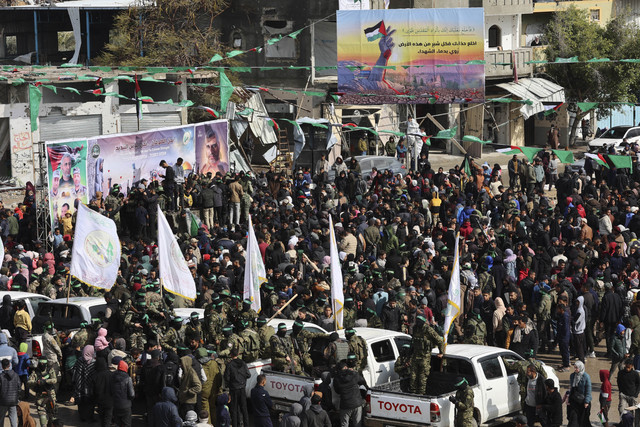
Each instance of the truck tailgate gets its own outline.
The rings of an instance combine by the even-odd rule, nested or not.
[[[438,402],[432,398],[407,394],[384,391],[377,391],[372,389],[369,396],[370,400],[370,408],[368,413],[366,414],[367,418],[380,418],[389,420],[388,425],[393,425],[393,421],[399,421],[403,423],[412,423],[416,425],[423,425],[431,422],[431,402]]]
[[[266,382],[265,389],[274,401],[274,409],[280,411],[289,411],[289,404],[297,402],[303,397],[303,388],[310,385],[315,387],[316,382],[318,384],[322,381],[309,377],[268,370],[261,371],[266,377]]]

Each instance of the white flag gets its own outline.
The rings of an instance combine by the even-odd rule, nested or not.
[[[344,302],[343,283],[344,285],[340,263],[339,255],[333,222],[331,215],[329,215],[330,241],[330,257],[331,279],[331,295],[333,307],[333,311],[337,324],[337,329],[343,329],[343,310]]]
[[[448,304],[445,313],[444,332],[445,330],[444,339],[444,345],[446,350],[447,341],[450,330],[453,323],[460,313],[461,296],[460,293],[460,275],[459,252],[459,232],[456,237],[455,251],[453,267],[448,292]]]
[[[195,300],[196,296],[196,290],[195,283],[183,254],[162,210],[158,207],[158,252],[160,276],[164,289],[173,294],[181,296],[189,300]]]
[[[108,290],[112,287],[116,280],[120,266],[121,248],[116,225],[114,221],[90,209],[83,204],[79,204],[77,214],[71,261],[70,274],[89,285]]]
[[[261,310],[260,287],[262,283],[267,281],[266,275],[266,271],[259,248],[252,223],[251,216],[249,216],[249,227],[247,245],[245,265],[244,286],[243,299],[249,299],[251,302],[251,307],[259,314]]]

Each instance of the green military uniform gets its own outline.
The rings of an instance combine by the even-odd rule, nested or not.
[[[311,346],[311,341],[315,338],[325,337],[325,333],[315,333],[305,330],[303,324],[297,320],[293,327],[293,332],[291,335],[294,352],[298,355],[302,363],[304,369],[307,373],[311,373],[313,368],[313,362],[310,354]]]
[[[201,344],[203,343],[203,332],[200,323],[198,314],[199,313],[195,312],[190,315],[190,322],[186,325],[185,330],[185,339],[187,346],[193,340]]]
[[[58,342],[53,333],[53,324],[46,322],[44,332],[42,336],[43,347],[42,354],[48,361],[48,368],[53,370],[56,374],[56,380],[59,380],[61,376],[60,363],[62,359],[62,353]]]
[[[157,293],[153,291],[149,291],[145,293],[145,300],[147,308],[147,314],[156,319],[164,318],[164,302],[161,296]]]
[[[443,340],[431,326],[426,323],[426,319],[422,316],[418,316],[413,335],[411,344],[412,350],[412,355],[411,362],[412,368],[410,376],[410,387],[411,393],[422,395],[426,394],[427,381],[430,371],[431,353],[434,345],[438,347],[441,354],[444,354],[444,344]]]
[[[347,329],[345,332],[345,336],[348,341],[348,349],[349,353],[354,354],[357,360],[355,369],[360,373],[368,366],[368,351],[366,343],[362,337],[356,335],[355,329]]]
[[[345,305],[343,309],[343,321],[344,325],[343,325],[345,329],[350,329],[355,327],[355,323],[357,315],[356,309],[353,306],[353,300],[350,296],[345,299]]]
[[[233,332],[233,326],[228,325],[223,328],[224,337],[221,341],[218,348],[218,356],[225,361],[231,360],[231,351],[236,350],[239,357],[242,357],[244,350],[242,338]]]
[[[244,325],[244,329],[239,333],[240,337],[243,343],[244,351],[242,355],[242,359],[247,363],[253,362],[257,360],[260,354],[260,337],[256,331],[253,328],[249,327],[247,321],[241,320],[242,324]]]
[[[278,328],[279,333],[272,336],[270,340],[271,348],[272,367],[275,371],[286,372],[301,375],[302,371],[300,359],[298,357],[293,351],[292,339],[286,336],[286,325],[280,324]]]
[[[271,347],[270,343],[271,337],[276,333],[273,327],[267,324],[267,319],[263,318],[259,318],[257,321],[258,328],[257,332],[260,338],[260,351],[259,358],[266,359],[271,357]]]
[[[474,393],[472,389],[469,385],[466,379],[462,378],[456,385],[457,389],[455,397],[451,396],[450,401],[455,404],[455,416],[454,427],[474,427],[475,425],[473,414],[474,406]]]
[[[256,319],[258,316],[257,312],[251,308],[251,301],[246,299],[243,302],[243,307],[242,311],[239,316],[240,320],[244,320],[248,323],[248,327],[254,328]]]
[[[382,329],[383,327],[382,321],[380,319],[377,315],[374,309],[368,308],[367,311],[367,327],[373,328],[377,328]]]
[[[403,392],[409,392],[409,380],[411,369],[411,349],[410,344],[404,344],[396,361],[394,365],[394,372],[397,373],[400,379],[400,387]]]
[[[203,332],[205,340],[208,343],[217,345],[222,338],[222,328],[225,321],[221,312],[223,303],[219,301],[205,311],[204,329]]]
[[[467,320],[467,324],[465,328],[465,343],[468,344],[486,345],[487,328],[485,324],[480,317],[480,315],[472,313]]]
[[[175,352],[178,346],[184,346],[184,341],[182,323],[182,317],[178,317],[173,319],[173,325],[167,329],[160,342],[161,346],[164,348],[171,349]]]
[[[88,342],[89,334],[87,330],[88,322],[81,322],[80,327],[81,329],[76,333],[72,339],[72,344],[71,344],[74,349],[80,348],[80,349],[84,347]]]
[[[138,323],[138,326],[133,325],[127,338],[128,342],[127,343],[129,349],[136,348],[141,349],[139,350],[144,350],[145,346],[147,342],[147,335],[144,330],[143,324]]]
[[[209,422],[215,425],[215,412],[216,403],[215,401],[221,389],[223,378],[221,368],[216,360],[212,359],[206,349],[201,347],[196,351],[196,356],[202,367],[207,379],[202,385],[201,400],[202,398],[202,407],[209,415]]]
[[[28,379],[28,386],[35,392],[36,398],[36,404],[41,426],[46,426],[48,420],[54,419],[57,413],[56,395],[55,388],[58,381],[56,373],[49,365],[46,358],[39,358],[37,369],[32,369]]]

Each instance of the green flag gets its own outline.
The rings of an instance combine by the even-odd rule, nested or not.
[[[534,158],[538,151],[542,150],[542,148],[528,147],[520,147],[519,145],[518,150],[519,148],[526,157],[527,157],[530,162],[532,162]]]
[[[31,132],[35,132],[38,128],[38,118],[40,106],[42,95],[40,88],[30,84],[29,89],[30,115],[31,127]]]
[[[232,84],[226,75],[223,69],[219,69],[220,77],[220,89],[221,107],[221,111],[224,112],[226,111],[227,104],[233,92],[234,88]]]
[[[608,156],[615,168],[621,169],[625,168],[632,169],[632,160],[630,156],[616,155],[610,155]]]
[[[484,141],[479,138],[475,136],[467,135],[465,135],[462,139],[462,141],[469,142],[476,142],[482,144],[488,144],[492,142],[491,140]]]
[[[441,139],[449,139],[454,138],[457,132],[457,125],[452,128],[439,131],[437,135],[432,138]]]
[[[597,106],[599,104],[596,102],[578,102],[577,104],[581,111],[585,112],[589,111]]]
[[[574,157],[572,151],[554,149],[552,151],[558,158],[561,162],[561,163],[572,164],[574,161]]]

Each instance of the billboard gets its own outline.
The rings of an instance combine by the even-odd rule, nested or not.
[[[347,10],[337,11],[338,91],[343,93],[341,104],[442,103],[484,103],[484,64],[476,62],[484,61],[484,12],[482,8],[448,8],[438,9]]]
[[[229,146],[228,142],[229,130],[228,122],[225,119],[201,124],[195,126],[196,144],[196,163],[198,172],[202,174],[210,173],[214,175],[218,172],[224,175],[229,171]]]
[[[49,187],[49,203],[52,226],[56,227],[60,224],[60,219],[65,217],[68,212],[72,216],[77,209],[79,203],[88,203],[88,193],[86,171],[87,149],[87,140],[70,140],[46,144],[47,166],[47,171]]]

